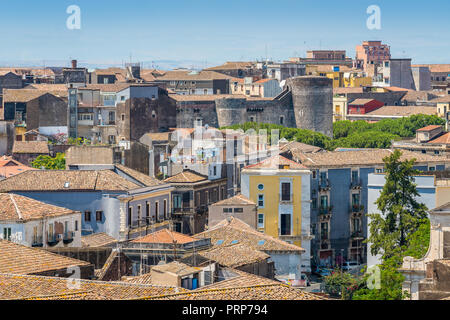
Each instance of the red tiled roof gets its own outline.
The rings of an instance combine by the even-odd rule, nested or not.
[[[450,145],[450,132],[448,132],[436,138],[429,141],[428,142],[428,143],[433,144],[446,144]]]
[[[441,126],[437,125],[430,125],[425,127],[424,127],[417,130],[415,131],[423,132],[427,131],[431,131],[435,129],[441,128]]]

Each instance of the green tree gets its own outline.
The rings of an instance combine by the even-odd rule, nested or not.
[[[371,252],[373,255],[382,254],[384,259],[389,258],[401,252],[409,246],[410,236],[413,233],[422,225],[427,217],[427,210],[426,206],[415,199],[419,196],[413,176],[418,174],[417,170],[413,169],[415,159],[400,161],[402,153],[397,149],[389,157],[384,158],[386,177],[386,182],[376,203],[381,214],[370,214],[371,221],[370,226],[370,237],[368,240],[371,244]]]
[[[42,168],[49,170],[64,170],[65,168],[66,163],[65,158],[65,154],[63,153],[57,153],[56,157],[51,157],[47,155],[41,155],[39,156],[31,163],[33,168],[41,169]]]
[[[370,237],[366,242],[370,242],[372,255],[380,254],[383,262],[378,266],[380,270],[380,288],[370,288],[366,286],[356,291],[352,297],[356,300],[396,300],[404,298],[406,294],[401,290],[404,277],[398,270],[402,263],[404,257],[408,255],[419,258],[425,254],[429,244],[429,222],[426,206],[416,200],[418,193],[413,177],[419,172],[412,167],[416,159],[401,161],[401,152],[396,150],[388,157],[384,158],[386,177],[386,182],[376,203],[381,214],[369,214],[371,220],[369,225]],[[371,275],[366,272],[365,279],[366,283]]]

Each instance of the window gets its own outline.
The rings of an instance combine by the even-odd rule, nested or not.
[[[264,228],[264,214],[262,213],[258,213],[258,228]]]
[[[181,208],[181,196],[179,195],[174,195],[173,200],[173,207],[179,209],[177,208]]]
[[[357,183],[358,181],[358,171],[352,171],[351,174],[351,179],[352,183]]]
[[[258,188],[257,186],[258,190],[262,190],[260,191],[264,190],[264,185],[262,184],[258,184]]]
[[[96,221],[102,221],[103,213],[103,211],[96,211]]]
[[[232,208],[223,208],[223,213],[232,213]]]
[[[121,120],[124,121],[125,119],[125,114],[121,114]]]
[[[137,208],[137,217],[138,225],[140,225],[142,217],[141,216],[141,205],[138,205]]]
[[[312,201],[312,209],[317,209],[317,198],[313,198]]]
[[[290,214],[280,214],[280,235],[290,235],[291,233],[291,219],[292,215]]]
[[[157,222],[159,219],[159,202],[155,202],[155,218]]]
[[[91,220],[91,212],[89,211],[85,211],[84,218],[85,216],[85,221],[88,222],[92,221]]]
[[[376,173],[383,173],[384,171],[384,169],[380,168],[376,168]]]
[[[205,269],[204,274],[204,285],[207,285],[212,284],[213,279],[213,275],[212,271],[206,271]]]
[[[131,226],[132,216],[132,207],[129,207],[128,210],[128,226]]]
[[[434,166],[433,167],[429,167],[429,171],[435,171],[436,169]]]
[[[284,116],[280,116],[280,124],[283,125],[284,123]]]
[[[326,222],[322,223],[321,224],[321,239],[325,240],[328,239],[328,223]]]
[[[360,232],[361,230],[361,220],[357,218],[356,218],[354,219],[353,220],[353,232]]]
[[[352,194],[352,204],[353,206],[357,206],[359,205],[360,197],[359,193],[354,193],[356,194]]]
[[[281,199],[283,201],[291,201],[291,183],[287,182],[283,182],[281,185],[282,192]]]
[[[216,176],[217,174],[217,168],[215,165],[213,168],[213,175]]]
[[[11,228],[3,228],[3,239],[6,240],[10,241],[11,239]]]
[[[322,196],[320,198],[320,207],[324,209],[328,208],[328,196],[326,195]]]
[[[163,210],[164,214],[164,216],[167,220],[168,216],[167,217],[168,210],[167,205],[167,201],[165,198],[163,201],[164,206]]]
[[[254,117],[250,117],[250,122],[254,122]]]
[[[315,179],[317,178],[317,171],[316,170],[312,170],[312,178]]]
[[[78,231],[78,220],[75,220],[75,222],[74,231]]]
[[[237,213],[243,213],[243,208],[234,208],[234,212]]]
[[[121,96],[121,101],[125,101],[125,96]]]
[[[258,207],[260,208],[264,208],[264,196],[263,194],[259,194],[258,197]]]

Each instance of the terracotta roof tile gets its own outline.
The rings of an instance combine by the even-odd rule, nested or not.
[[[15,141],[13,146],[12,153],[17,153],[36,154],[49,154],[49,150],[48,143],[45,141]]]
[[[257,231],[239,219],[230,216],[230,219],[225,219],[220,222],[210,229],[204,232],[194,235],[194,238],[211,238],[211,243],[215,246],[228,246],[232,244],[241,244],[253,249],[266,252],[271,251],[288,251],[302,253],[305,249]]]
[[[416,130],[416,131],[421,132],[430,131],[440,128],[442,128],[442,126],[438,125],[431,125],[424,127]]]
[[[35,248],[31,248],[18,244],[4,240],[0,240],[0,273],[30,274],[34,274],[47,271],[65,269],[72,266],[84,266],[91,265],[87,262],[83,261],[48,252],[45,250]]]
[[[432,115],[436,115],[438,110],[434,107],[426,106],[384,106],[368,113],[364,116],[396,116],[407,117],[413,115],[419,114]]]
[[[118,240],[117,240],[111,236],[105,233],[95,233],[90,235],[84,236],[81,237],[82,246],[85,247],[101,247],[108,246],[114,243],[118,242]]]
[[[391,155],[394,151],[387,149],[365,149],[364,150],[330,151],[306,154],[299,152],[294,152],[293,157],[295,158],[308,168],[329,167],[345,167],[362,165],[360,166],[384,165],[383,158]],[[448,161],[445,156],[430,155],[406,150],[402,150],[401,160],[416,158],[416,163],[439,162],[444,163]]]
[[[222,79],[232,79],[232,77],[217,72],[211,71],[207,71],[193,72],[189,70],[177,70],[175,71],[168,71],[162,76],[157,78],[157,81],[175,81],[179,80],[184,81],[206,81]]]
[[[280,155],[275,155],[256,164],[246,166],[244,169],[274,169],[281,170],[286,169],[290,170],[301,169],[306,169],[306,167],[294,161],[288,159]],[[281,169],[280,166],[284,166]]]
[[[215,261],[221,265],[227,267],[234,268],[249,264],[256,263],[267,259],[271,257],[263,252],[241,244],[236,245],[222,246],[216,246],[208,250],[203,251],[199,252],[200,255],[208,259]]]
[[[427,142],[430,144],[445,144],[450,145],[450,132],[447,132]]]
[[[137,184],[129,181],[110,170],[30,170],[0,181],[0,192],[21,191],[62,191],[85,190],[97,190],[120,191],[125,191],[140,188]]]
[[[249,199],[245,196],[241,194],[239,194],[237,195],[220,201],[213,204],[212,203],[213,206],[230,205],[257,205],[253,201]]]
[[[54,217],[80,213],[76,211],[61,207],[52,205],[26,197],[14,194],[0,193],[0,203],[2,204],[0,207],[0,221],[27,221],[41,219],[45,217]]]
[[[196,241],[196,239],[180,233],[166,229],[162,229],[157,231],[136,239],[130,242],[137,243],[168,243],[172,244],[175,240],[177,244],[182,244]]]
[[[149,296],[164,295],[180,292],[187,292],[187,289],[165,286],[147,285],[122,282],[111,282],[88,280],[81,279],[76,281],[80,288],[74,287],[72,288],[68,286],[67,279],[63,278],[10,274],[0,274],[0,299],[6,299],[10,300],[15,299],[42,300],[120,300],[135,299]]]
[[[0,178],[7,178],[23,172],[25,171],[32,170],[37,170],[21,163],[15,160],[11,157],[3,156],[4,157],[0,157]]]
[[[184,276],[199,272],[202,270],[199,268],[190,266],[183,263],[181,263],[177,261],[172,261],[172,262],[164,264],[152,266],[151,270],[154,271],[164,273],[170,273],[175,274],[180,276]]]
[[[212,289],[204,289],[200,288],[197,290],[191,291],[187,293],[182,293],[167,295],[149,297],[144,299],[157,300],[325,300],[327,299],[317,295],[299,290],[283,284],[269,284],[267,285],[245,286],[239,287]]]
[[[208,179],[207,177],[196,172],[192,170],[186,170],[184,171],[179,173],[164,180],[164,182],[171,183],[194,183],[203,181],[207,181]]]
[[[138,181],[142,184],[149,187],[167,185],[167,184],[155,178],[149,176],[140,172],[130,168],[122,165],[116,164],[115,167],[129,176]]]

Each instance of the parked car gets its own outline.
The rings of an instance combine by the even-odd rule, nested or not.
[[[329,276],[331,273],[331,269],[323,267],[319,267],[317,270],[317,274],[322,277]]]
[[[353,261],[347,261],[342,264],[342,271],[346,271],[350,273],[358,273],[361,269],[363,266],[358,263],[359,262]]]

